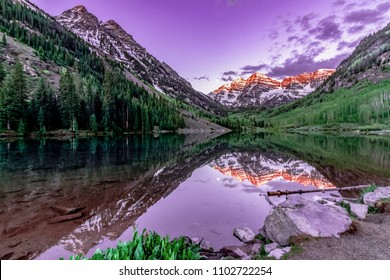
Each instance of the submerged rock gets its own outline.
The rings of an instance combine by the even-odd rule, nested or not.
[[[246,227],[241,227],[243,228],[238,228],[234,229],[233,233],[240,241],[244,242],[248,242],[252,241],[255,237],[255,235],[253,231],[250,228]]]
[[[363,204],[361,204],[349,203],[350,207],[351,213],[357,217],[359,219],[365,219],[368,212],[368,206]]]
[[[265,221],[264,226],[262,230],[262,234],[269,239],[281,245],[289,245],[291,237],[306,235],[316,237],[325,237],[338,236],[342,233],[348,230],[352,222],[347,211],[340,207],[320,204],[314,201],[303,198],[300,196],[289,196],[287,200],[271,210]]]
[[[390,198],[390,187],[379,187],[373,192],[372,192],[365,194],[363,199],[364,203],[370,206],[375,206],[375,204],[381,200],[385,199]]]

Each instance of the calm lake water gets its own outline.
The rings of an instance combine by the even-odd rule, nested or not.
[[[262,195],[271,190],[323,189],[375,183],[381,185],[390,185],[390,138],[379,137],[281,134],[266,134],[246,135],[229,134],[221,136],[211,135],[169,135],[117,138],[0,142],[0,224],[1,228],[0,259],[55,259],[81,253],[90,256],[98,248],[113,247],[119,240],[126,241],[131,239],[135,227],[139,230],[146,228],[171,237],[184,235],[196,240],[206,239],[214,248],[241,243],[232,235],[234,228],[247,226],[256,231],[261,228],[270,207]],[[66,209],[76,209],[74,219],[58,222],[57,218]],[[313,193],[310,197],[319,198],[322,193]]]

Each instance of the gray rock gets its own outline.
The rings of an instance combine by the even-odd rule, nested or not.
[[[254,255],[259,253],[261,249],[262,245],[263,244],[257,243],[250,245],[252,246],[251,249],[251,255]]]
[[[237,237],[240,241],[244,242],[248,242],[252,241],[255,237],[255,235],[253,231],[250,228],[246,227],[241,227],[243,228],[238,228],[234,229],[233,233],[235,237]]]
[[[246,246],[226,246],[221,249],[221,251],[225,256],[242,259],[243,260],[247,260],[251,259],[251,253]]]
[[[341,198],[341,196],[339,194],[335,193],[330,193],[330,196],[334,197]]]
[[[358,219],[365,219],[368,212],[368,205],[360,204],[350,203],[350,207],[351,213],[355,215]]]
[[[370,206],[375,206],[375,204],[379,201],[383,199],[390,198],[390,187],[379,187],[373,192],[372,192],[365,194],[363,199],[364,203]]]
[[[271,244],[266,244],[265,246],[265,250],[268,254],[269,253],[274,250],[278,248],[279,246],[279,244],[275,243],[269,243]]]
[[[292,236],[298,236],[307,235],[315,237],[325,237],[338,236],[342,233],[348,230],[352,222],[346,210],[340,207],[332,205],[324,205],[304,198],[300,196],[290,196],[287,200],[271,210],[265,221],[264,226],[262,230],[269,239],[281,245],[288,245]]]
[[[206,251],[208,251],[213,252],[214,250],[210,243],[207,241],[202,241],[200,245],[200,248]]]
[[[270,252],[268,256],[271,257],[275,257],[273,258],[279,259],[285,254],[289,252],[291,249],[291,247],[284,247],[286,248],[282,248],[276,249]]]

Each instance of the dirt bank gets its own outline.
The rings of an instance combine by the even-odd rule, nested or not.
[[[297,245],[301,246],[303,248],[303,252],[289,257],[289,259],[304,260],[390,260],[390,213],[384,213],[380,214],[369,214],[365,220],[359,221],[355,232],[343,234],[340,238],[322,238],[307,240]]]

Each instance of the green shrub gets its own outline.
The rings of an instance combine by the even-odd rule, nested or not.
[[[150,232],[146,233],[146,229],[140,234],[135,230],[132,241],[128,242],[119,242],[115,248],[109,248],[103,251],[98,249],[91,258],[87,258],[82,255],[72,256],[71,255],[70,260],[147,260],[200,260],[200,248],[199,244],[190,243],[183,237],[177,238],[170,240],[169,236],[162,237],[155,232]]]

